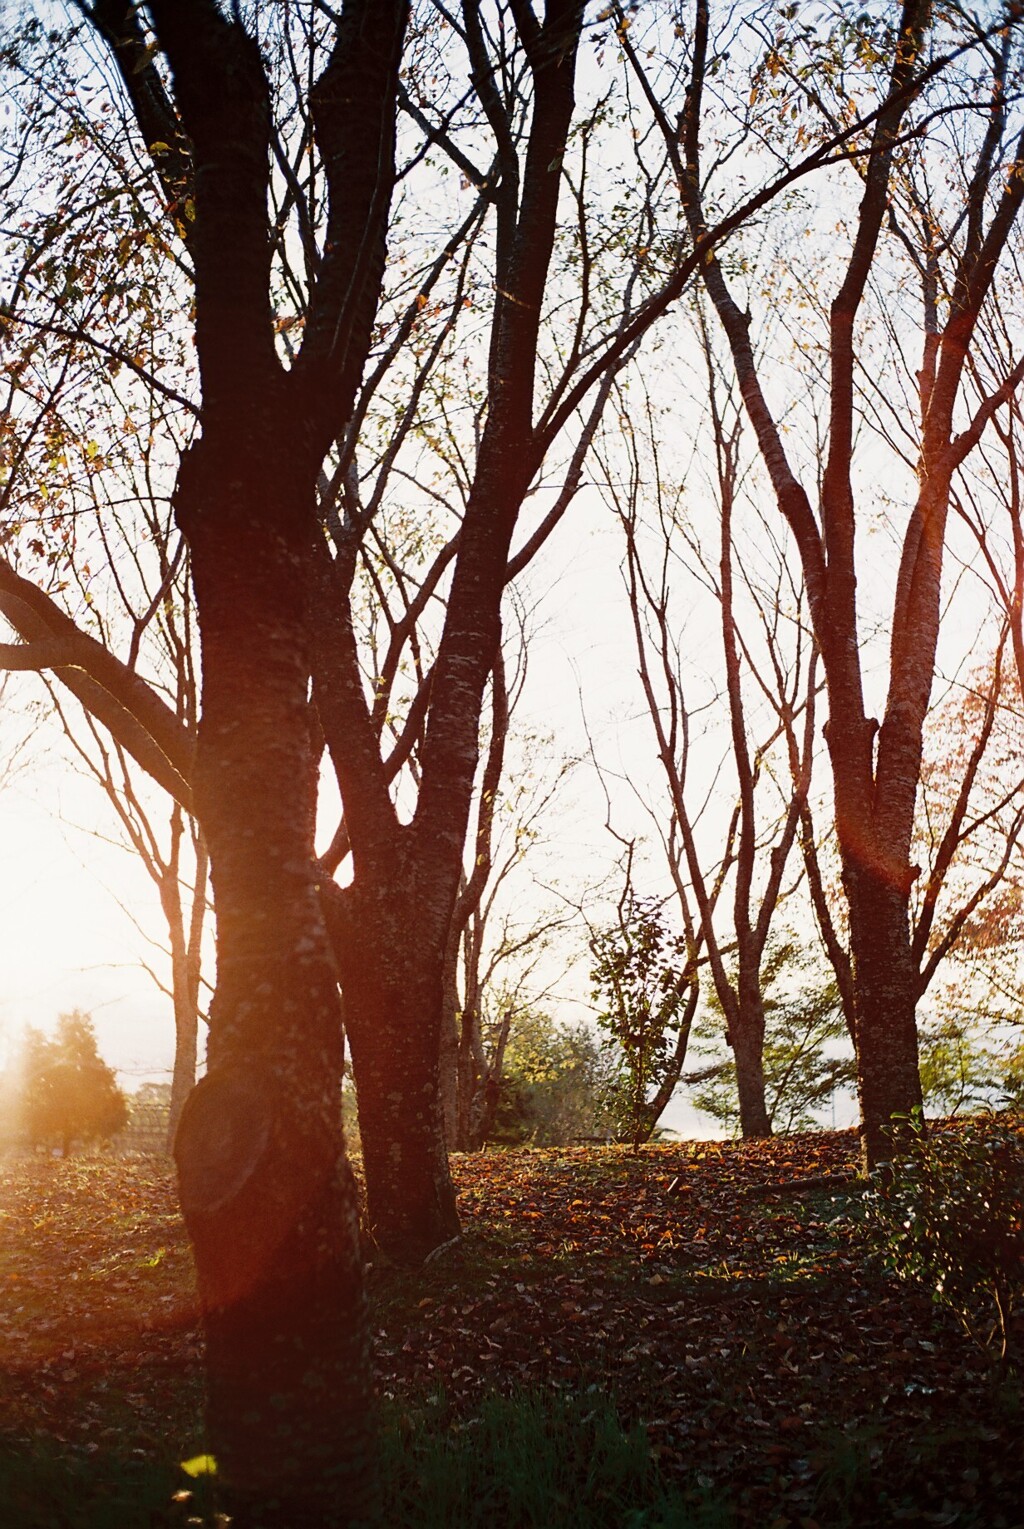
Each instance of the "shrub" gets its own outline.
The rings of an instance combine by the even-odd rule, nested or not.
[[[925,1284],[936,1301],[955,1312],[972,1338],[985,1346],[998,1342],[1002,1359],[1007,1356],[1012,1311],[1024,1293],[1024,1122],[1018,1114],[976,1116],[963,1124],[925,1133],[920,1117],[912,1119],[900,1157],[894,1162],[891,1180],[880,1189],[874,1205],[887,1263],[899,1276]]]

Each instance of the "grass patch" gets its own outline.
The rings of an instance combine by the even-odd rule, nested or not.
[[[668,1486],[652,1459],[642,1426],[623,1427],[607,1397],[523,1392],[510,1397],[490,1396],[470,1418],[455,1417],[442,1395],[413,1417],[393,1406],[383,1414],[380,1453],[382,1503],[378,1524],[411,1529],[492,1529],[495,1523],[526,1529],[726,1529],[733,1519],[702,1492]],[[4,1505],[3,1523],[23,1529],[163,1529],[185,1525],[216,1525],[216,1477],[188,1477],[166,1461],[60,1449],[55,1441],[17,1442],[0,1442],[0,1500]]]
[[[191,1485],[170,1462],[102,1453],[85,1456],[59,1449],[54,1441],[30,1443],[0,1441],[0,1501],[3,1505],[3,1523],[19,1529],[127,1529],[157,1529],[185,1523],[186,1509],[195,1514],[195,1506],[172,1503],[173,1494],[184,1485]]]
[[[394,1414],[386,1419],[381,1459],[386,1499],[381,1521],[414,1529],[491,1529],[496,1522],[529,1528],[556,1525],[561,1529],[716,1529],[732,1519],[702,1495],[668,1487],[652,1461],[643,1427],[622,1428],[613,1405],[604,1397],[524,1392],[511,1397],[491,1396],[475,1416],[464,1421],[448,1417],[442,1399],[414,1424]]]

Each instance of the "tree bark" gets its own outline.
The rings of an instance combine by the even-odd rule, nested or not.
[[[185,1105],[176,1140],[181,1200],[195,1255],[207,1340],[209,1437],[233,1522],[242,1529],[349,1525],[368,1512],[370,1381],[355,1190],[341,1138],[340,1086],[343,1041],[337,981],[312,873],[316,764],[307,723],[306,541],[314,525],[312,497],[296,502],[294,459],[272,464],[267,445],[276,432],[266,423],[259,452],[217,451],[212,432],[183,461],[176,496],[177,516],[190,541],[203,648],[203,699],[195,772],[196,798],[208,845],[217,921],[218,980],[210,1018],[209,1070]]]
[[[736,1011],[730,1023],[730,1035],[735,1064],[741,1133],[744,1139],[763,1139],[772,1135],[772,1124],[766,1107],[763,1057],[765,1020],[760,983],[760,958],[752,971],[745,970],[742,961],[738,984]]]
[[[443,932],[433,939],[425,901],[395,887],[393,881],[374,897],[355,889],[349,934],[335,946],[341,960],[347,1031],[355,1074],[366,1189],[368,1230],[381,1251],[398,1262],[415,1264],[459,1233],[459,1222],[448,1164],[441,1095],[440,1052],[443,1005]]]
[[[854,977],[854,1008],[863,1165],[866,1173],[891,1160],[900,1131],[900,1119],[922,1106],[916,1023],[918,976],[911,950],[908,885],[847,857],[843,877],[849,908],[851,954]]]

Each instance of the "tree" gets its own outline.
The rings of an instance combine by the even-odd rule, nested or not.
[[[143,1084],[128,1097],[128,1119],[121,1145],[124,1150],[156,1155],[166,1150],[172,1094],[172,1084],[147,1082]]]
[[[395,98],[407,12],[402,4],[349,4],[312,92],[315,134],[331,196],[329,230],[299,357],[286,371],[273,338],[269,200],[271,89],[260,48],[236,12],[230,19],[205,0],[150,5],[160,64],[132,5],[100,0],[83,10],[110,48],[194,273],[196,343],[201,385],[200,432],[179,464],[173,508],[189,548],[201,637],[202,699],[191,784],[209,851],[216,910],[218,975],[210,1016],[209,1070],[186,1103],[175,1144],[182,1205],[195,1254],[206,1325],[209,1435],[233,1518],[239,1525],[349,1524],[366,1512],[369,1379],[355,1191],[340,1132],[341,1016],[334,964],[313,873],[316,764],[308,696],[312,661],[309,623],[311,550],[317,535],[317,479],[325,450],[349,415],[369,344],[384,264],[384,240],[394,175]]]
[[[483,1138],[486,1143],[558,1146],[612,1134],[617,1128],[615,1092],[618,1081],[616,1065],[588,1026],[557,1024],[541,1009],[516,1010],[504,1050],[502,1068],[494,1085],[494,1105],[490,1120],[484,1123]]]
[[[489,1136],[500,1095],[512,1028],[545,1001],[532,980],[555,935],[571,918],[570,910],[537,906],[538,881],[533,875],[525,916],[517,906],[516,894],[528,862],[542,842],[543,825],[573,769],[573,759],[544,765],[555,739],[509,733],[510,720],[527,672],[528,637],[521,623],[519,659],[510,693],[506,694],[506,654],[500,653],[491,675],[491,727],[476,807],[476,829],[470,840],[472,859],[464,872],[454,910],[446,955],[441,1060],[441,1086],[447,1142],[453,1150],[476,1150]],[[512,748],[512,769],[505,768],[506,752]]]
[[[896,24],[861,53],[877,104],[869,132],[861,141],[860,200],[846,263],[828,315],[828,447],[814,509],[751,344],[751,318],[721,261],[714,255],[701,267],[704,284],[718,315],[777,502],[798,547],[829,700],[827,739],[833,775],[836,826],[849,924],[858,1075],[865,1163],[870,1168],[891,1155],[890,1122],[921,1105],[909,908],[916,873],[910,855],[925,722],[938,643],[943,552],[952,482],[994,415],[1008,402],[1024,374],[1024,356],[988,381],[966,420],[959,399],[978,324],[1024,198],[1024,139],[1013,139],[1007,102],[1017,58],[1020,19],[1014,6],[981,41],[988,89],[965,69],[955,83],[960,94],[935,103],[927,88],[936,71],[924,48],[978,49],[978,31],[945,33],[926,0],[906,0]],[[880,723],[869,716],[865,701],[857,596],[855,456],[859,343],[857,324],[887,231],[905,253],[919,286],[922,332],[914,449],[917,487],[904,532],[892,615],[888,694]],[[698,4],[693,79],[674,159],[692,236],[699,237],[706,220],[700,136],[701,101],[711,44],[709,6]],[[985,128],[958,153],[955,184],[943,174],[941,195],[932,191],[925,150],[915,157],[915,145],[929,142],[911,110],[955,110],[961,101],[979,112]],[[792,34],[771,44],[753,93],[792,90],[822,110],[830,134],[846,108],[826,107],[796,57],[800,44]]]
[[[736,527],[742,416],[727,384],[721,389],[703,315],[698,311],[700,350],[708,378],[712,505],[717,512],[717,557],[707,555],[702,530],[688,506],[693,484],[672,487],[649,394],[637,411],[622,389],[619,420],[626,425],[620,449],[602,460],[603,488],[615,511],[627,543],[624,570],[642,688],[668,790],[668,829],[659,826],[685,927],[696,950],[703,946],[734,1057],[743,1135],[757,1138],[771,1133],[764,1074],[765,1015],[762,997],[762,963],[798,830],[807,826],[816,716],[817,664],[798,585],[768,535],[756,549],[742,552]],[[721,641],[721,679],[713,701],[703,700],[704,715],[724,712],[729,738],[725,759],[714,767],[715,784],[727,769],[735,798],[701,845],[700,821],[709,817],[710,794],[697,757],[691,686],[694,668],[709,666],[707,644],[694,656],[680,637],[680,573],[686,577],[684,611],[704,588],[712,593]],[[624,476],[616,461],[623,453],[629,465]],[[758,700],[766,717],[754,721]]]
[[[199,824],[176,800],[170,799],[168,821],[163,835],[155,814],[168,803],[162,793],[157,809],[150,804],[146,778],[135,768],[123,748],[100,728],[87,710],[80,721],[69,717],[64,700],[51,682],[47,682],[54,712],[60,720],[69,743],[87,774],[99,785],[112,808],[126,843],[138,856],[156,888],[166,929],[167,947],[157,946],[170,960],[169,986],[165,977],[147,963],[142,963],[161,991],[170,998],[173,1008],[175,1043],[170,1101],[165,1128],[165,1149],[171,1153],[182,1108],[196,1081],[201,1005],[202,949],[208,911],[207,854]],[[178,709],[187,716],[194,732],[196,691],[189,644],[181,643],[179,675],[188,676],[177,695]]]
[[[933,1023],[923,1025],[920,1037],[922,1091],[925,1102],[943,1117],[971,1112],[990,1104],[998,1093],[996,1059],[980,1041],[972,1021],[976,1016],[962,1016],[954,1011],[947,1011],[940,1014]]]
[[[289,253],[268,213],[272,151],[285,149],[272,113],[274,94],[257,37],[209,0],[150,6],[156,47],[131,4],[102,0],[84,10],[115,58],[128,104],[160,182],[165,216],[193,280],[200,431],[178,465],[173,508],[188,545],[201,635],[203,701],[195,744],[157,693],[8,563],[3,573],[17,632],[34,651],[6,654],[16,667],[50,667],[143,756],[185,808],[195,808],[209,851],[217,924],[218,981],[210,1013],[209,1071],[186,1104],[177,1138],[179,1181],[206,1316],[209,1437],[236,1522],[341,1524],[364,1516],[367,1495],[368,1367],[354,1189],[343,1151],[339,1104],[342,1052],[339,967],[356,1074],[372,1221],[378,1237],[406,1257],[420,1257],[458,1228],[441,1131],[437,1083],[443,964],[476,767],[481,696],[498,646],[500,609],[518,510],[548,447],[631,337],[600,336],[601,365],[575,351],[583,392],[557,391],[540,426],[532,419],[538,331],[555,230],[583,7],[552,0],[542,23],[521,7],[512,74],[491,68],[478,6],[465,6],[463,37],[482,110],[501,143],[495,170],[471,171],[481,209],[498,206],[497,281],[487,410],[436,659],[407,736],[421,741],[419,808],[408,824],[388,796],[398,769],[383,752],[388,693],[412,624],[368,698],[352,632],[352,572],[368,522],[346,486],[365,399],[355,397],[375,335],[395,165],[395,118],[406,6],[353,2],[339,18],[319,19],[296,84],[304,127],[293,147],[307,184],[296,198],[286,172],[285,210],[305,254],[301,339],[286,366],[287,331],[275,321],[277,259]],[[317,766],[325,738],[341,785],[354,878],[343,890],[313,860]],[[398,324],[399,350],[420,316],[424,291],[413,289]],[[556,524],[579,484],[581,451],[546,530]],[[529,120],[522,164],[517,135]]]
[[[358,1091],[372,1230],[394,1254],[416,1261],[458,1227],[443,1140],[438,1079],[444,965],[478,766],[481,704],[499,645],[502,594],[566,514],[614,376],[719,243],[782,189],[829,160],[820,145],[731,206],[711,230],[657,238],[652,210],[675,180],[671,150],[644,162],[649,136],[620,133],[634,189],[621,216],[587,215],[593,139],[606,118],[603,100],[576,119],[576,66],[585,15],[579,0],[513,1],[497,27],[479,3],[428,9],[410,37],[408,83],[400,77],[408,14],[399,0],[349,0],[343,7],[222,9],[212,0],[152,0],[144,13],[125,0],[82,0],[81,8],[117,71],[115,151],[152,189],[151,224],[189,285],[180,325],[194,336],[198,370],[197,435],[175,464],[174,515],[188,547],[201,638],[202,710],[194,739],[153,684],[65,612],[53,594],[4,558],[0,581],[18,637],[1,655],[9,667],[50,668],[200,822],[209,853],[217,923],[218,978],[210,1014],[209,1071],[186,1105],[177,1139],[179,1181],[205,1309],[211,1443],[236,1523],[341,1524],[365,1511],[369,1380],[354,1193],[343,1149],[338,1098],[343,1063],[339,972]],[[451,467],[460,514],[414,585],[375,537],[410,434],[434,435],[425,406],[442,409],[476,295],[488,314],[474,347],[482,363],[464,391],[467,453]],[[28,239],[5,322],[35,328],[46,351],[88,335],[92,320],[63,203],[60,224]],[[437,149],[465,180],[470,208],[442,221],[437,248],[385,293],[385,252],[394,211],[398,103],[417,136],[401,176],[428,163],[426,197],[438,199]],[[400,611],[379,668],[358,650],[359,568],[378,603],[390,586]],[[328,855],[313,859],[318,766],[326,746],[346,813]],[[368,483],[356,457],[384,377],[400,397]],[[549,507],[512,548],[523,504],[556,450],[562,479]],[[44,319],[30,301],[57,242],[72,280],[49,285]],[[104,215],[128,237],[136,223],[103,186]],[[572,238],[558,245],[562,189],[573,208]],[[476,252],[486,252],[486,276],[469,290]],[[419,642],[427,615],[435,619],[428,660]],[[599,20],[613,44],[626,29]],[[349,858],[350,884],[332,879]]]
[[[788,938],[771,940],[762,969],[765,1020],[764,1063],[766,1106],[771,1130],[786,1133],[815,1128],[839,1089],[852,1086],[856,1079],[855,1063],[849,1052],[849,1035],[835,979],[824,981],[814,967],[814,955]],[[720,1019],[712,1002],[706,1022],[694,1026],[695,1050],[708,1057],[708,1064],[682,1079],[690,1086],[693,1105],[729,1127],[742,1126],[735,1059],[720,1062],[713,1060],[720,1052]]]
[[[445,224],[438,245],[381,297],[379,261],[391,200],[360,171],[359,194],[374,223],[366,244],[341,235],[342,167],[381,161],[364,149],[383,112],[392,122],[395,92],[380,98],[349,144],[345,103],[333,91],[344,58],[364,47],[361,5],[336,13],[253,12],[272,72],[252,63],[255,41],[238,15],[227,22],[209,1],[187,7],[195,44],[186,63],[162,5],[154,11],[156,52],[126,4],[82,7],[111,47],[123,83],[117,113],[129,102],[159,188],[143,228],[193,284],[202,405],[173,390],[199,416],[200,434],[178,474],[175,513],[189,545],[203,644],[229,649],[204,612],[203,562],[234,511],[188,519],[219,472],[230,482],[231,410],[281,424],[293,448],[289,484],[311,481],[320,525],[293,564],[294,592],[316,604],[311,653],[316,718],[294,708],[292,724],[313,734],[298,750],[311,764],[326,744],[346,813],[319,868],[360,1095],[368,1197],[375,1236],[394,1254],[416,1260],[457,1226],[443,1143],[438,1076],[444,961],[477,765],[481,701],[499,640],[501,596],[558,525],[577,492],[588,447],[616,375],[698,269],[705,252],[794,182],[828,162],[831,147],[819,145],[751,193],[722,165],[726,212],[695,244],[679,226],[663,238],[654,212],[674,197],[672,159],[643,129],[648,100],[596,98],[575,120],[575,63],[585,17],[582,4],[551,0],[542,17],[518,2],[495,29],[477,3],[425,9],[410,42],[408,81],[395,86],[406,126],[420,135],[401,174],[448,159],[471,203]],[[8,616],[23,640],[2,655],[14,667],[50,667],[200,821],[213,859],[212,833],[202,813],[205,755],[134,667],[95,640],[7,559],[0,572]],[[455,524],[411,580],[380,535],[381,514],[396,481],[410,481],[401,453],[425,441],[456,501]],[[43,316],[31,310],[35,283],[57,244],[79,268],[67,217],[29,243],[7,320],[33,329],[46,349],[90,341],[95,314],[77,311],[86,278],[51,287]],[[357,569],[377,605],[393,590],[398,608],[379,665],[358,650]],[[204,213],[191,188],[200,167],[228,175],[216,135],[229,138],[249,195]],[[596,136],[609,126],[611,151],[628,165],[613,221],[590,207]],[[561,477],[552,501],[514,552],[511,541],[526,498],[556,450]],[[455,391],[467,430],[456,450],[437,450],[435,424]],[[227,70],[234,83],[218,114],[197,105],[195,85]],[[475,372],[453,340],[473,323],[476,302],[488,304],[485,326],[469,347],[482,363]],[[123,349],[106,327],[101,343],[113,364],[145,370],[138,348]],[[627,29],[605,12],[594,23],[617,63]],[[666,74],[677,84],[686,74],[676,30],[666,24]],[[237,290],[225,275],[229,242],[246,248],[246,279]],[[356,452],[369,436],[374,467],[361,475]],[[210,445],[210,406],[224,429],[224,447]],[[115,136],[110,162],[126,164],[127,135]],[[385,381],[403,398],[398,407],[379,402]],[[347,858],[352,880],[342,888],[332,878]],[[558,228],[563,186],[573,219]],[[441,607],[427,647],[422,624]],[[431,540],[414,529],[408,541],[422,550]],[[220,695],[204,655],[204,684]],[[482,252],[489,277],[474,274]]]
[[[621,1068],[621,1079],[614,1093],[623,1135],[632,1142],[634,1151],[651,1136],[681,1076],[700,989],[696,971],[687,957],[687,941],[668,932],[662,903],[635,894],[629,869],[614,924],[591,936],[593,998],[598,1007],[597,1022]]]
[[[91,121],[86,101],[77,99],[66,51],[37,46],[32,23],[10,30],[9,68],[24,51],[23,70],[37,63],[36,94],[45,101],[62,100],[60,129],[77,165],[105,151],[112,175],[86,210],[67,207],[71,172],[52,144],[54,109],[35,117],[30,135],[40,172],[36,184],[20,182],[16,197],[27,256],[12,280],[8,317],[18,314],[35,271],[38,288],[32,316],[46,315],[62,333],[44,343],[34,324],[10,323],[5,336],[5,407],[10,426],[3,439],[3,540],[7,558],[81,628],[106,649],[123,652],[127,669],[144,673],[177,719],[188,758],[194,746],[198,701],[198,647],[186,544],[175,522],[168,492],[175,459],[187,449],[196,427],[196,411],[179,387],[194,384],[194,363],[180,322],[181,294],[168,239],[160,236],[144,177],[132,176],[117,138]],[[156,888],[167,929],[170,980],[152,973],[174,1006],[176,1049],[171,1134],[196,1074],[201,942],[207,903],[205,847],[188,807],[186,781],[159,747],[146,749],[141,731],[112,733],[105,724],[117,702],[83,674],[57,670],[42,677],[74,762],[105,792],[127,844],[139,855]],[[0,613],[43,634],[49,631],[40,606],[31,613],[18,592],[34,592],[23,578],[0,589]],[[60,215],[54,216],[51,176],[58,176]]]
[[[108,1139],[123,1129],[128,1119],[127,1099],[117,1084],[115,1072],[99,1056],[92,1018],[77,1010],[59,1017],[57,1033],[53,1039],[30,1027],[26,1033],[22,1057],[16,1066],[20,1091],[20,1117],[23,1136],[33,1145],[59,1144],[65,1158],[75,1141],[84,1144]]]

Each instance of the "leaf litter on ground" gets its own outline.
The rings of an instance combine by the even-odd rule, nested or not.
[[[369,1281],[379,1391],[386,1407],[457,1433],[473,1426],[491,1396],[611,1397],[624,1428],[642,1427],[661,1475],[720,1502],[741,1529],[826,1529],[845,1523],[939,1524],[1014,1529],[1024,1525],[1024,1459],[1019,1379],[997,1373],[926,1293],[893,1281],[873,1253],[864,1229],[854,1133],[833,1131],[753,1142],[684,1142],[629,1148],[588,1146],[483,1152],[452,1159],[465,1235],[422,1270],[408,1271],[371,1257]],[[41,1440],[85,1459],[115,1445],[128,1456],[184,1459],[200,1453],[201,1344],[187,1243],[176,1207],[172,1168],[165,1160],[98,1158],[8,1161],[0,1172],[0,1398],[4,1444]]]

